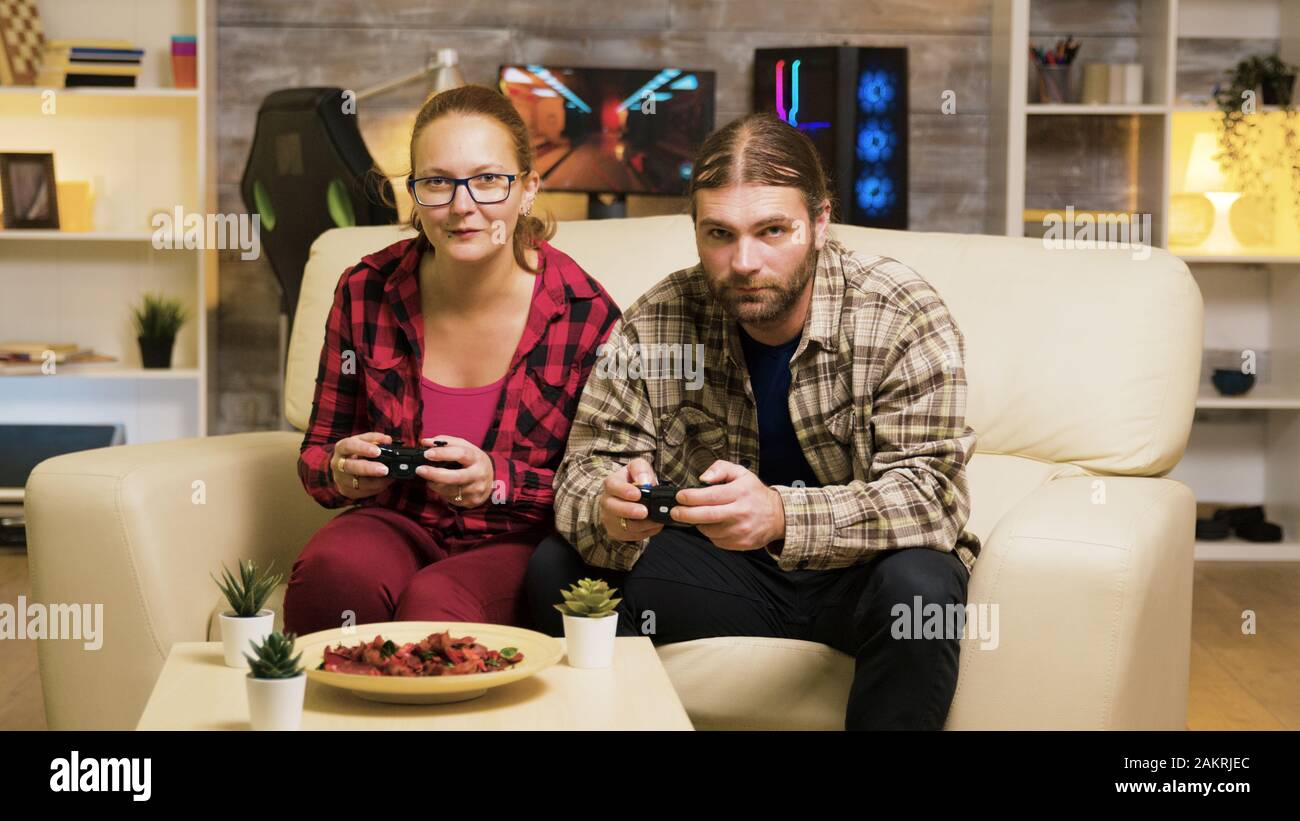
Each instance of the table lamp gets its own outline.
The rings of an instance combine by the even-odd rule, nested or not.
[[[1206,251],[1229,253],[1241,247],[1229,225],[1229,212],[1234,202],[1241,196],[1240,192],[1230,191],[1230,184],[1215,156],[1218,151],[1217,136],[1210,132],[1203,132],[1195,135],[1184,179],[1183,190],[1188,193],[1202,193],[1214,206],[1213,229],[1201,245]]]

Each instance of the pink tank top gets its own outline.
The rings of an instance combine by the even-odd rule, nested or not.
[[[420,379],[423,408],[420,439],[445,435],[455,436],[482,448],[488,431],[495,417],[495,411],[509,373],[486,386],[465,388],[443,386],[421,375]],[[541,287],[542,276],[540,271],[535,277],[533,292],[534,305]]]
[[[423,398],[422,432],[421,438],[448,435],[461,438],[481,448],[495,415],[495,411],[506,379],[505,375],[493,383],[485,386],[464,388],[443,386],[421,376],[421,390]]]

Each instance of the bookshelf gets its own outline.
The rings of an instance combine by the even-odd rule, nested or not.
[[[72,341],[116,358],[116,362],[58,366],[54,374],[41,374],[39,368],[8,368],[0,378],[0,423],[123,423],[128,444],[206,435],[210,391],[208,375],[216,335],[208,320],[217,303],[217,251],[210,249],[155,249],[151,216],[158,211],[208,214],[216,212],[215,133],[215,0],[37,0],[47,39],[120,38],[146,50],[137,86],[53,89],[54,112],[49,112],[45,87],[0,86],[0,151],[53,152],[58,181],[90,180],[95,192],[93,231],[0,230],[0,338]],[[146,292],[161,292],[184,302],[190,318],[177,337],[171,369],[143,369],[131,322],[131,309]],[[169,39],[175,34],[198,36],[197,88],[172,88]]]
[[[1196,103],[1179,83],[1180,71],[1207,61],[1206,53],[1254,41],[1275,41],[1282,60],[1300,64],[1300,0],[1095,0],[1071,5],[1055,0],[994,0],[992,12],[990,144],[990,233],[1030,237],[1045,208],[1151,213],[1153,245],[1168,249],[1187,263],[1205,301],[1205,335],[1201,390],[1186,455],[1169,476],[1190,486],[1200,501],[1238,505],[1263,504],[1269,520],[1283,526],[1281,543],[1253,543],[1235,539],[1196,542],[1197,560],[1300,561],[1300,303],[1300,218],[1282,198],[1274,212],[1273,242],[1259,245],[1171,246],[1178,197],[1183,196],[1194,135],[1215,126],[1216,110]],[[1069,35],[1085,43],[1076,62],[1141,62],[1144,80],[1142,101],[1134,105],[1036,104],[1028,49]],[[1244,396],[1221,396],[1209,382],[1213,367],[1233,367],[1244,349],[1256,351],[1260,362],[1256,385]],[[1275,122],[1282,116],[1275,107],[1261,106],[1259,123]],[[1237,57],[1223,58],[1223,70],[1235,65]],[[1289,183],[1283,175],[1276,180],[1284,194]]]

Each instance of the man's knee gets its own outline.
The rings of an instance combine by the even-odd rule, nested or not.
[[[884,555],[877,562],[862,592],[857,610],[858,620],[877,621],[888,618],[891,622],[904,617],[914,622],[938,612],[946,625],[954,608],[964,608],[967,596],[967,572],[957,556],[947,552],[923,548],[911,548]],[[913,613],[919,606],[920,612]]]
[[[559,600],[560,592],[581,577],[586,566],[575,549],[560,536],[552,534],[539,543],[529,560],[526,572],[526,586],[530,593],[545,594]]]
[[[534,628],[554,636],[564,635],[561,614],[553,607],[562,601],[561,593],[582,578],[604,579],[613,587],[621,580],[617,572],[587,565],[576,549],[560,536],[552,534],[539,543],[529,561],[525,577],[525,592]]]

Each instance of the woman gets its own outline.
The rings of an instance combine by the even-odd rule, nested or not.
[[[487,87],[468,86],[441,93],[426,102],[416,119],[410,146],[414,236],[364,258],[339,280],[327,325],[312,415],[300,452],[298,471],[307,491],[326,508],[356,503],[313,535],[294,565],[285,600],[285,628],[301,634],[348,624],[402,620],[443,620],[519,624],[524,620],[523,576],[533,549],[552,529],[553,474],[561,459],[573,412],[597,351],[620,312],[606,292],[569,257],[548,244],[555,226],[529,214],[540,183],[526,126],[508,99]],[[429,461],[460,464],[460,468],[419,467],[415,479],[395,479],[375,458],[381,445],[423,446]]]

